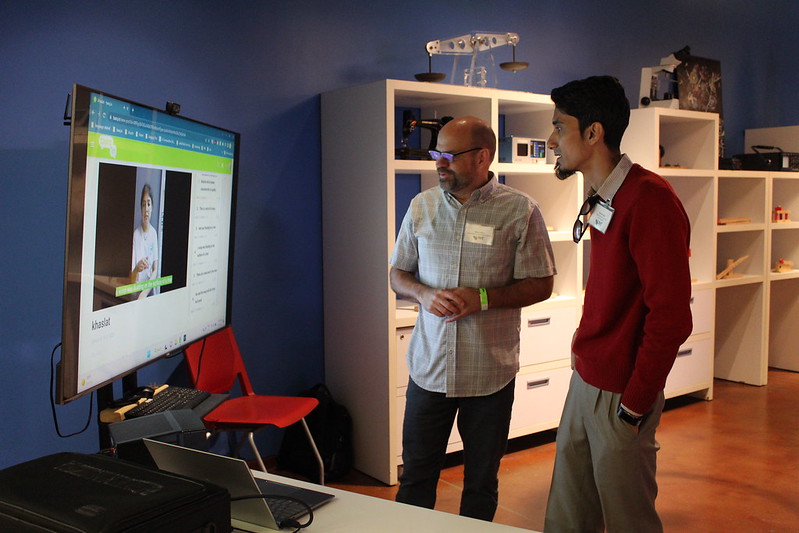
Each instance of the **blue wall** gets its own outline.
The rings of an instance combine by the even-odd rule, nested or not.
[[[181,103],[183,115],[242,132],[242,145],[235,262],[234,323],[255,387],[262,392],[292,394],[324,379],[321,262],[320,92],[386,78],[411,79],[428,68],[423,44],[477,30],[517,32],[521,37],[516,60],[531,62],[529,70],[500,74],[500,88],[546,93],[572,79],[605,72],[620,78],[636,101],[641,67],[656,65],[661,57],[690,44],[695,55],[721,60],[728,155],[742,152],[744,128],[799,124],[797,75],[799,4],[791,0],[768,1],[718,0],[657,2],[576,0],[464,2],[431,0],[398,2],[363,1],[87,1],[51,2],[7,0],[0,7],[0,150],[2,226],[0,271],[5,289],[0,314],[0,467],[63,450],[91,452],[98,448],[95,422],[83,434],[65,439],[56,436],[49,403],[50,352],[60,340],[68,142],[68,128],[61,125],[67,93],[75,82],[159,107],[168,100]],[[80,400],[56,409],[63,434],[80,429],[88,416],[89,400]],[[177,359],[158,364],[140,375],[140,381],[164,381],[178,365]],[[275,453],[278,433],[261,436],[268,453]],[[436,56],[433,69],[449,73],[451,60]]]

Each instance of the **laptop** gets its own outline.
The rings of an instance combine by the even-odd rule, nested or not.
[[[298,521],[309,512],[306,508],[280,496],[300,500],[313,510],[333,499],[334,495],[284,484],[254,477],[245,460],[220,455],[150,439],[142,439],[156,466],[161,470],[196,479],[200,479],[225,488],[230,492],[232,499],[244,496],[269,495],[269,498],[253,498],[231,502],[231,524],[234,529],[243,531],[261,533],[288,527],[293,519]]]

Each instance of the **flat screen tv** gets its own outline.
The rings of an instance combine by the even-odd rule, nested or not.
[[[162,110],[75,84],[72,93],[61,359],[57,367],[56,402],[64,404],[105,386],[230,324],[233,244],[240,134],[190,119]]]

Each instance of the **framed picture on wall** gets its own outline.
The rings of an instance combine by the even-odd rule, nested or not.
[[[716,60],[693,56],[689,53],[685,54],[676,53],[675,56],[680,60],[680,64],[675,68],[675,74],[677,79],[680,109],[717,113],[719,117],[719,155],[723,156],[725,143],[722,98],[722,82],[720,61]]]

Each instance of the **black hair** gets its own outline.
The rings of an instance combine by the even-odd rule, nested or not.
[[[584,132],[593,122],[599,122],[605,130],[605,143],[610,149],[619,150],[623,135],[629,123],[630,106],[623,87],[615,77],[609,76],[594,76],[581,80],[575,80],[552,90],[551,98],[559,110],[578,119],[580,131]]]
[[[144,202],[145,193],[146,194],[152,199],[152,192],[151,187],[148,182],[143,184],[140,200],[140,204]]]

